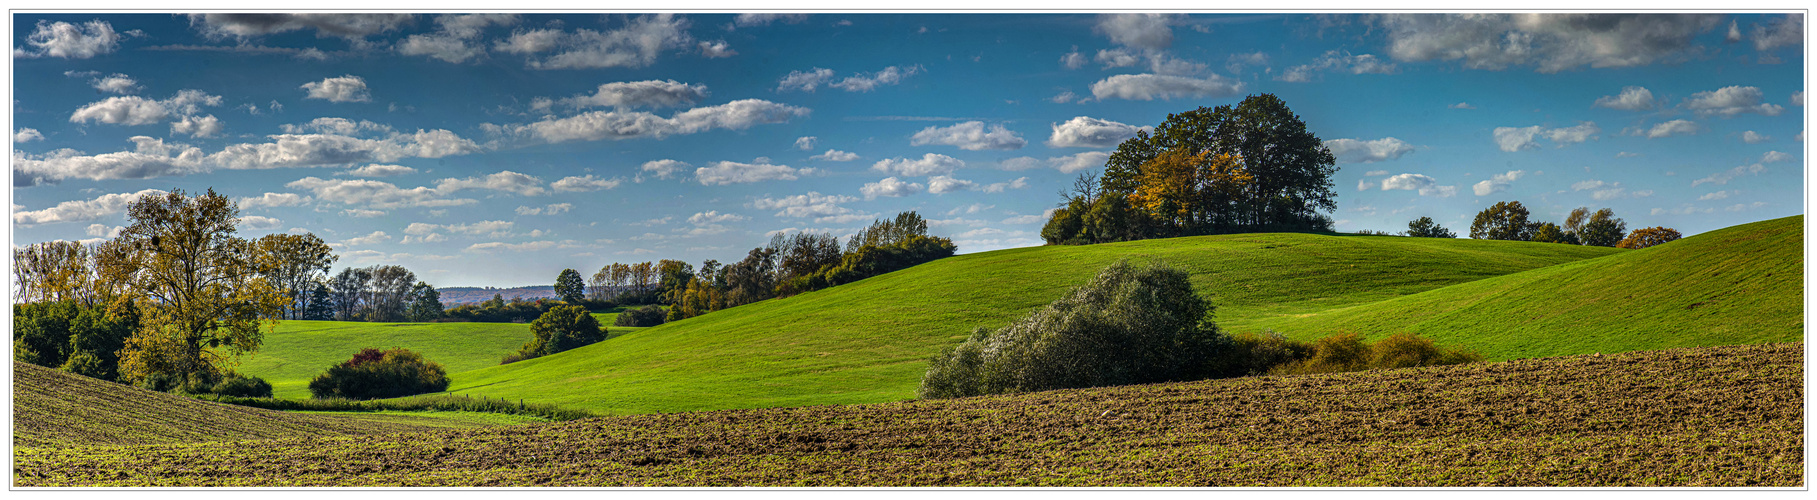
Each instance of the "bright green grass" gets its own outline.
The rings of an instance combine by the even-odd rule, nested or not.
[[[283,398],[309,398],[308,381],[332,366],[347,360],[364,347],[384,349],[399,347],[410,349],[443,366],[450,374],[496,365],[507,354],[515,351],[532,338],[527,324],[506,323],[377,323],[287,320],[280,322],[275,331],[267,334],[262,347],[255,355],[244,358],[237,369],[240,373],[261,377],[273,385],[273,396]]]
[[[1621,252],[1613,249],[1513,242],[1293,234],[1249,234],[1155,240],[1087,246],[1022,248],[957,256],[855,283],[784,299],[760,302],[652,328],[552,356],[453,374],[452,392],[531,401],[607,413],[634,413],[896,401],[912,398],[929,356],[965,337],[974,327],[998,327],[1051,301],[1119,258],[1162,259],[1193,274],[1195,286],[1218,306],[1217,322],[1228,329],[1245,330],[1256,322],[1399,297],[1454,284]]]
[[[1400,331],[1413,331],[1442,343],[1466,345],[1493,360],[1687,347],[1803,341],[1803,216],[1794,216],[1721,229],[1651,248],[1462,284],[1390,300],[1329,311],[1305,318],[1269,318],[1255,322],[1296,338],[1309,339],[1340,331],[1354,331],[1376,339]]]

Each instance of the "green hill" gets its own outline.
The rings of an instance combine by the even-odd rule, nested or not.
[[[102,445],[127,445],[380,434],[527,422],[534,419],[486,414],[444,413],[400,414],[312,413],[281,412],[214,403],[112,383],[15,361],[13,365],[13,443],[15,447],[52,447]]]
[[[1296,318],[1265,318],[1254,323],[1297,338],[1310,339],[1341,331],[1355,331],[1376,339],[1400,331],[1416,332],[1442,343],[1462,344],[1485,354],[1491,360],[1703,346],[1803,341],[1803,215],[1723,228],[1655,247],[1486,279],[1378,302],[1347,307]]]
[[[1514,242],[1299,234],[1246,234],[1141,241],[1087,246],[1022,248],[958,256],[842,286],[783,299],[760,302],[643,330],[554,356],[452,374],[452,392],[519,399],[614,414],[895,401],[912,398],[929,355],[965,337],[975,327],[997,327],[1051,301],[1119,258],[1160,258],[1193,274],[1196,287],[1216,304],[1218,324],[1241,331],[1260,321],[1379,301],[1489,277],[1622,252],[1614,249]]]
[[[263,346],[256,354],[242,359],[236,371],[263,378],[273,385],[274,396],[284,398],[310,398],[307,382],[334,365],[348,360],[363,347],[381,348],[404,347],[424,355],[427,359],[442,364],[449,374],[497,365],[503,356],[518,349],[532,338],[527,324],[497,323],[377,323],[286,320],[279,322],[276,330],[266,335]]]
[[[119,448],[22,449],[14,457],[13,481],[19,486],[369,486],[514,487],[535,486],[907,486],[1154,486],[1765,487],[1798,488],[1805,485],[1803,345],[1793,343],[1672,350],[1320,375],[1246,378],[894,403],[622,416],[537,425],[351,438],[323,438]]]

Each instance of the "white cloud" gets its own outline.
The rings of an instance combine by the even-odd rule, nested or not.
[[[483,56],[485,50],[483,44],[474,42],[486,27],[494,24],[507,26],[520,22],[517,14],[466,14],[462,15],[442,15],[435,19],[440,28],[437,32],[412,35],[398,43],[397,50],[401,55],[422,55],[452,63],[460,63]]]
[[[107,238],[115,238],[124,230],[124,226],[116,226],[110,227],[103,224],[91,224],[85,230],[85,234],[92,237]]]
[[[900,180],[896,177],[888,177],[877,182],[864,184],[859,190],[867,200],[879,197],[900,197],[915,194],[921,192],[925,189],[925,185]]]
[[[1764,95],[1758,87],[1731,86],[1712,91],[1698,92],[1685,100],[1683,106],[1701,116],[1721,116],[1726,118],[1745,113],[1754,113],[1769,116],[1779,115],[1783,110],[1783,106],[1762,102]]]
[[[1010,181],[994,183],[985,186],[982,190],[987,193],[998,193],[1012,189],[1024,189],[1028,187],[1027,177],[1020,177]],[[930,187],[932,184],[932,179],[930,179]]]
[[[812,156],[808,159],[815,160],[841,162],[853,161],[859,159],[859,155],[853,153],[841,151],[833,149],[829,149],[824,153]]]
[[[737,55],[737,51],[730,49],[729,44],[723,40],[716,40],[714,41],[702,41],[697,44],[702,56],[708,58],[725,58]]]
[[[892,175],[907,176],[924,176],[949,174],[966,166],[963,161],[949,156],[932,153],[928,153],[919,159],[898,158],[881,160],[872,165],[872,170]]]
[[[567,176],[551,184],[551,188],[557,192],[586,192],[613,189],[622,183],[622,179],[604,179],[596,178],[591,174],[583,176]]]
[[[945,215],[952,216],[962,214],[976,214],[995,207],[995,205],[985,205],[981,203],[973,203],[973,204],[955,208],[946,212]],[[959,219],[961,222],[965,219]]]
[[[337,36],[346,39],[362,47],[364,37],[394,30],[413,21],[411,14],[283,14],[259,13],[254,14],[218,13],[188,15],[191,25],[197,27],[202,34],[212,39],[235,37],[243,40],[251,37],[300,30],[315,30],[319,37]]]
[[[1140,63],[1141,59],[1137,55],[1125,50],[1119,49],[1105,49],[1099,51],[1094,58],[1096,62],[1103,64],[1105,69],[1133,66]]]
[[[1229,97],[1242,91],[1243,84],[1215,74],[1203,79],[1184,76],[1149,74],[1124,74],[1111,76],[1090,86],[1095,99],[1102,100],[1112,98],[1147,101],[1157,99],[1169,100],[1180,98]]]
[[[363,246],[388,242],[394,238],[383,231],[376,231],[365,236],[350,238],[339,243],[339,245],[350,246]]]
[[[658,179],[670,179],[676,174],[687,170],[694,167],[688,163],[670,159],[663,159],[646,162],[641,167],[641,171],[636,178],[636,182],[642,182],[643,175],[647,173]]]
[[[204,156],[200,149],[179,144],[166,144],[161,140],[143,136],[135,136],[130,139],[135,145],[135,150],[88,156],[77,150],[62,149],[39,155],[26,154],[15,149],[12,158],[15,187],[52,183],[71,178],[81,178],[93,180],[136,179],[175,175],[184,175],[205,171],[202,161]]]
[[[259,230],[266,230],[280,228],[283,222],[279,219],[270,217],[253,215],[251,216],[241,216],[236,226],[242,229]]]
[[[393,133],[392,127],[365,120],[355,121],[344,118],[334,117],[320,117],[303,124],[281,124],[279,128],[288,134],[307,134],[313,132],[346,136],[359,136],[364,132]]]
[[[1627,194],[1626,189],[1618,182],[1607,182],[1599,180],[1586,180],[1572,184],[1572,191],[1592,191],[1592,199],[1600,201],[1604,201],[1619,198]],[[1637,198],[1651,195],[1652,191],[1636,192]]]
[[[199,112],[201,106],[219,106],[224,98],[220,96],[209,95],[199,90],[187,89],[166,100],[154,100],[136,96],[117,96],[86,105],[73,112],[69,119],[71,123],[93,122],[133,126],[159,123],[176,114],[194,114]]]
[[[1792,105],[1799,106],[1804,106],[1804,91],[1796,91],[1791,94],[1789,101]]]
[[[558,203],[549,205],[542,207],[536,207],[520,206],[514,211],[519,215],[556,215],[570,211],[574,206],[569,203]]]
[[[1752,144],[1757,144],[1767,142],[1771,140],[1771,137],[1751,130],[1743,132],[1742,139],[1745,143]]]
[[[990,125],[988,132],[983,121],[970,121],[946,127],[929,127],[915,133],[911,138],[911,145],[919,146],[932,144],[953,146],[972,151],[991,149],[1002,150],[1010,150],[1019,149],[1026,145],[1026,141],[1016,133],[1008,130],[1002,124]]]
[[[1532,64],[1538,72],[1551,73],[1581,67],[1627,67],[1683,60],[1699,52],[1693,38],[1716,27],[1725,15],[1667,14],[1640,14],[1474,13],[1470,14],[1391,14],[1372,17],[1371,22],[1386,29],[1390,56],[1399,61],[1460,60],[1465,68],[1493,70]]]
[[[1375,188],[1379,185],[1369,181],[1365,179],[1359,179],[1357,187],[1357,191],[1367,191]]]
[[[753,201],[753,207],[762,210],[777,209],[775,216],[779,217],[824,219],[824,222],[833,222],[842,218],[850,218],[855,221],[874,216],[859,214],[848,208],[839,206],[840,203],[859,201],[856,197],[840,195],[825,195],[815,192],[775,199],[763,198]]]
[[[1173,40],[1171,25],[1178,19],[1172,14],[1101,14],[1093,31],[1103,35],[1113,43],[1120,45],[1149,50],[1162,50],[1170,47]]]
[[[1045,222],[1049,216],[1045,215],[1020,215],[1004,219],[1000,222],[1003,224],[1017,225],[1036,224]]]
[[[1403,173],[1385,178],[1381,183],[1381,190],[1417,190],[1420,195],[1425,196],[1451,197],[1456,194],[1456,186],[1436,186],[1436,179],[1422,174]]]
[[[43,140],[45,138],[37,129],[20,127],[13,136],[13,142],[19,143]]]
[[[1710,201],[1726,199],[1734,195],[1738,194],[1738,191],[1718,191],[1705,194],[1697,199],[1699,201]]]
[[[544,142],[553,143],[577,140],[594,141],[606,139],[618,140],[652,138],[659,139],[672,135],[687,135],[716,129],[741,130],[760,124],[784,123],[794,117],[808,116],[810,109],[753,99],[747,99],[714,106],[695,108],[665,118],[646,112],[618,111],[593,111],[566,118],[553,118],[528,124],[497,127],[503,133],[530,137]]]
[[[1774,19],[1769,23],[1755,25],[1752,31],[1752,36],[1756,49],[1760,51],[1770,50],[1783,46],[1797,45],[1803,43],[1804,33],[1804,20],[1801,14],[1788,14]]]
[[[495,46],[497,50],[528,55],[551,51],[555,52],[545,58],[527,60],[527,67],[534,69],[580,69],[616,67],[639,68],[653,64],[664,50],[693,48],[694,39],[686,32],[690,22],[671,14],[659,14],[636,17],[630,20],[622,28],[603,32],[580,28],[572,33],[556,30],[538,30],[516,33],[508,39],[499,41]]]
[[[905,68],[890,66],[869,75],[861,74],[854,75],[838,82],[829,84],[829,86],[851,92],[869,92],[880,86],[899,84],[904,78],[925,71],[919,64]]]
[[[1324,144],[1341,163],[1369,163],[1396,159],[1415,150],[1414,146],[1396,138],[1386,137],[1381,139],[1366,141],[1358,139],[1336,139],[1324,141]]]
[[[1769,151],[1763,155],[1761,163],[1773,163],[1793,160],[1793,156],[1790,154],[1778,151]]]
[[[1519,127],[1498,127],[1493,131],[1494,139],[1502,151],[1511,152],[1539,148],[1535,137],[1544,137],[1558,144],[1560,148],[1568,144],[1584,142],[1592,138],[1602,130],[1592,122],[1582,122],[1577,126],[1563,128],[1547,128],[1539,126]]]
[[[802,151],[810,151],[815,148],[817,141],[817,137],[811,136],[804,136],[796,139],[794,143],[794,147]]]
[[[1084,55],[1076,51],[1076,46],[1075,51],[1064,54],[1060,60],[1062,66],[1068,69],[1078,69],[1082,67],[1088,62],[1088,58]]]
[[[709,93],[707,86],[698,84],[687,84],[672,80],[649,80],[629,82],[614,82],[599,85],[593,95],[579,95],[562,99],[558,103],[574,108],[605,107],[623,109],[676,107],[693,104],[706,97]]]
[[[351,75],[345,75],[340,77],[331,77],[319,82],[310,82],[299,86],[306,91],[305,99],[323,99],[332,102],[370,102],[369,90],[363,78]]]
[[[1385,61],[1371,54],[1360,54],[1352,55],[1334,50],[1327,52],[1310,64],[1291,67],[1275,78],[1278,80],[1292,82],[1310,82],[1314,72],[1338,71],[1357,75],[1364,74],[1391,74],[1397,71],[1396,65]]]
[[[734,20],[734,26],[740,27],[763,26],[779,21],[789,24],[794,24],[802,22],[807,19],[808,15],[804,14],[755,13],[744,13],[736,16]]]
[[[520,243],[488,242],[470,245],[464,251],[479,253],[491,253],[499,251],[518,253],[544,250],[556,247],[559,243],[552,241],[531,241]]]
[[[784,165],[771,164],[765,158],[760,158],[753,163],[743,163],[727,161],[711,162],[709,166],[695,169],[696,180],[703,185],[724,185],[779,180],[797,180],[799,174],[807,173],[812,169],[797,169]]]
[[[1642,154],[1623,151],[1617,153],[1616,158],[1625,158],[1640,157]]]
[[[719,224],[748,220],[750,218],[742,215],[729,213],[723,214],[716,211],[709,211],[697,213],[689,217],[688,222],[696,225]]]
[[[1505,191],[1512,182],[1517,180],[1525,174],[1524,170],[1515,170],[1500,174],[1495,174],[1491,179],[1482,181],[1473,186],[1473,191],[1476,196],[1484,196]]]
[[[1471,110],[1476,109],[1476,107],[1465,102],[1460,102],[1455,104],[1448,106],[1448,108],[1453,109],[1460,109]]]
[[[1620,110],[1635,111],[1649,110],[1655,107],[1656,103],[1650,90],[1637,86],[1625,86],[1617,96],[1604,96],[1594,101],[1594,106]]]
[[[928,192],[935,194],[942,194],[948,192],[971,190],[977,188],[977,183],[967,180],[957,179],[949,176],[939,175],[928,178]]]
[[[1763,164],[1751,164],[1753,165],[1739,166],[1726,171],[1716,173],[1704,178],[1699,179],[1692,181],[1692,188],[1704,184],[1726,185],[1730,180],[1742,175],[1756,175],[1766,170]]]
[[[999,163],[999,167],[1005,170],[1017,171],[1043,167],[1053,168],[1063,173],[1072,173],[1090,168],[1101,167],[1107,160],[1110,153],[1099,151],[1089,151],[1066,156],[1052,157],[1045,160],[1029,157],[1020,157],[1003,160]]]
[[[340,212],[341,216],[359,218],[373,218],[386,215],[386,212],[377,210],[357,209],[345,209]]]
[[[446,199],[435,189],[424,187],[402,189],[391,183],[365,179],[322,179],[314,177],[307,177],[285,184],[288,188],[309,190],[318,200],[349,205],[355,205],[375,209],[387,209],[407,207],[440,207],[473,204],[477,200],[467,199]]]
[[[413,174],[418,171],[414,168],[398,165],[374,164],[371,164],[344,172],[347,175],[359,177],[386,177]]]
[[[140,88],[136,81],[124,74],[114,74],[91,80],[91,86],[99,91],[120,94],[132,94],[137,92]]]
[[[170,128],[172,135],[183,134],[204,138],[218,136],[224,128],[220,120],[211,114],[205,117],[187,116],[171,123]]]
[[[310,197],[292,193],[283,193],[267,192],[257,197],[243,197],[236,200],[238,206],[242,209],[261,207],[289,207],[300,206],[312,201]]]
[[[395,133],[384,139],[363,139],[331,134],[285,134],[268,136],[273,142],[261,144],[240,144],[229,146],[222,151],[208,156],[209,161],[223,167],[233,169],[263,169],[289,167],[339,165],[373,161],[392,161],[408,157],[435,158],[472,153],[481,150],[477,145],[446,130],[439,130]]]
[[[165,190],[147,189],[132,193],[106,194],[91,200],[75,200],[62,202],[53,207],[34,211],[25,211],[16,206],[12,218],[14,224],[25,225],[91,221],[105,216],[123,213],[130,204],[145,196],[158,196],[166,194]]]
[[[1079,147],[1100,148],[1113,147],[1136,134],[1141,128],[1117,122],[1084,116],[1077,116],[1063,123],[1052,125],[1053,132],[1047,142],[1048,147]]]
[[[835,72],[830,69],[816,67],[808,71],[792,71],[778,82],[777,92],[785,92],[795,90],[807,92],[813,92],[820,86],[824,85],[835,76]]]
[[[1738,212],[1750,209],[1760,208],[1767,206],[1767,202],[1761,202],[1757,201],[1750,204],[1737,204],[1725,208],[1726,211],[1734,212]]]
[[[1047,100],[1054,103],[1063,104],[1068,103],[1078,99],[1078,96],[1073,92],[1069,90],[1066,90]]]
[[[96,19],[79,25],[63,22],[38,21],[32,34],[26,37],[25,42],[30,48],[19,47],[13,50],[14,58],[55,57],[67,59],[86,59],[115,51],[123,35],[114,31],[110,23]]]
[[[1680,119],[1658,123],[1646,132],[1646,136],[1651,139],[1669,137],[1675,135],[1689,135],[1698,133],[1702,128],[1696,122]]]
[[[525,196],[538,196],[548,194],[548,190],[543,187],[541,179],[530,175],[507,170],[487,175],[483,177],[447,178],[437,181],[436,192],[448,194],[468,189],[479,189],[510,192]]]

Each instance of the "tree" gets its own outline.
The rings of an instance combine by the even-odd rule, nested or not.
[[[1573,243],[1559,227],[1549,222],[1538,224],[1532,231],[1531,240],[1535,242],[1552,243]]]
[[[107,278],[129,280],[144,302],[142,328],[127,341],[120,361],[123,378],[137,381],[155,373],[218,375],[231,357],[258,350],[263,340],[261,321],[280,317],[289,298],[257,268],[253,243],[235,236],[239,211],[231,200],[212,191],[191,198],[178,189],[161,196],[143,196],[129,205],[127,212],[130,223],[117,238],[133,251],[126,257],[130,264],[117,267],[124,275]]]
[[[1210,152],[1213,156],[1227,154],[1242,161],[1244,173],[1254,178],[1243,186],[1241,194],[1231,208],[1229,231],[1250,231],[1268,229],[1327,229],[1329,220],[1317,212],[1336,210],[1332,176],[1337,170],[1332,153],[1280,99],[1270,94],[1250,95],[1234,107],[1227,105],[1172,114],[1151,133],[1141,132],[1120,144],[1108,159],[1100,186],[1105,192],[1133,193],[1142,182],[1143,166],[1170,150],[1178,149],[1191,154]]]
[[[1604,208],[1596,211],[1584,222],[1578,236],[1584,245],[1611,247],[1616,245],[1627,231],[1625,223],[1622,219],[1614,217],[1613,210]]]
[[[1409,222],[1407,235],[1414,237],[1447,238],[1456,238],[1455,233],[1445,228],[1438,224],[1429,217],[1422,217]]]
[[[402,348],[381,351],[366,347],[348,361],[338,364],[311,380],[308,386],[314,398],[378,399],[444,391],[450,385],[444,367],[428,360],[419,354]]]
[[[318,281],[313,284],[307,306],[301,318],[307,320],[330,320],[334,318],[335,305],[332,293],[324,281]]]
[[[582,277],[578,271],[570,268],[560,272],[554,286],[554,290],[558,298],[568,303],[573,304],[579,303],[585,296],[585,284]]]
[[[434,320],[442,317],[444,313],[443,305],[439,300],[439,293],[436,289],[425,282],[418,282],[413,288],[410,294],[411,299],[406,316],[409,321],[418,322],[425,322]]]
[[[693,279],[694,271],[692,265],[681,261],[663,259],[658,263],[657,270],[658,275],[657,296],[659,302],[672,305],[680,302],[689,281]]]
[[[1680,239],[1682,235],[1674,229],[1663,227],[1650,227],[1635,230],[1615,246],[1619,248],[1632,249],[1639,249],[1651,247]]]
[[[404,321],[410,293],[417,281],[414,273],[401,266],[386,265],[368,268],[372,278],[367,292],[371,306],[367,321]]]
[[[256,241],[255,250],[264,273],[291,301],[287,310],[289,319],[300,319],[307,308],[313,283],[325,275],[338,258],[324,241],[311,232],[300,235],[288,234],[269,234]]]
[[[1476,239],[1527,241],[1531,239],[1531,227],[1528,222],[1529,211],[1517,201],[1507,201],[1498,203],[1478,213],[1470,229],[1470,237]]]
[[[370,270],[350,267],[345,269],[327,282],[332,292],[332,301],[334,305],[334,319],[342,321],[357,321],[363,319],[370,302],[367,291],[372,276]]]
[[[554,354],[601,341],[607,336],[607,332],[583,306],[571,305],[554,307],[530,324],[534,338],[519,350],[520,360]]]

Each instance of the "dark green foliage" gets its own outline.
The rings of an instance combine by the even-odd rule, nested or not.
[[[534,338],[523,346],[513,357],[507,357],[503,364],[520,360],[549,355],[601,341],[607,336],[607,332],[585,308],[580,306],[559,306],[553,308],[531,323],[531,330]]]
[[[84,306],[71,300],[14,305],[14,356],[16,360],[110,381],[118,379],[118,354],[127,339],[138,328],[140,316],[137,307],[131,302],[121,302],[110,311],[106,306]]]
[[[406,316],[409,321],[416,322],[427,322],[441,318],[444,314],[443,307],[439,299],[439,292],[433,287],[424,282],[417,282],[410,294],[410,303],[406,311]]]
[[[331,368],[311,381],[308,387],[315,398],[374,399],[398,397],[446,390],[449,382],[442,365],[427,360],[417,353],[401,348],[382,351],[367,347],[349,360]]]
[[[661,325],[665,320],[665,315],[662,306],[650,305],[639,308],[625,310],[617,315],[613,326],[632,327],[647,327]]]
[[[695,273],[692,265],[685,262],[665,259],[659,262],[657,270],[660,277],[656,291],[657,300],[664,304],[674,304],[679,303],[688,283],[693,279]]]
[[[579,272],[570,268],[561,270],[555,283],[554,288],[557,298],[570,303],[576,302],[585,297],[585,282]]]
[[[322,282],[317,282],[310,294],[310,298],[303,313],[302,319],[309,320],[333,320],[335,308],[333,295],[328,286]]]
[[[1529,211],[1516,200],[1497,203],[1476,215],[1470,230],[1470,238],[1477,239],[1531,241],[1533,227],[1528,221]]]
[[[1578,234],[1584,245],[1612,247],[1618,244],[1627,233],[1625,221],[1614,216],[1613,211],[1607,208],[1596,210],[1584,223]]]
[[[1549,222],[1537,224],[1531,233],[1531,241],[1546,243],[1574,243],[1574,238],[1569,236],[1556,225]]]
[[[1450,230],[1438,224],[1429,217],[1422,217],[1409,222],[1408,227],[1407,236],[1418,237],[1447,238],[1455,238],[1456,234]]]
[[[533,321],[555,307],[563,306],[568,304],[557,300],[539,299],[532,301],[515,300],[508,302],[496,295],[493,299],[477,304],[466,304],[446,310],[444,316],[447,320],[495,323],[524,323]]]
[[[1108,386],[1203,378],[1214,364],[1212,357],[1227,344],[1223,336],[1208,319],[1213,307],[1194,292],[1187,273],[1158,263],[1142,268],[1121,260],[1100,272],[1092,281],[1043,308],[996,331],[979,328],[965,342],[933,358],[918,394],[924,398],[942,398],[1067,388]]]
[[[62,301],[15,304],[13,334],[15,346],[14,360],[52,368],[60,367],[69,357],[71,325],[82,310],[72,299]]]
[[[236,374],[232,374],[223,378],[220,382],[216,383],[209,392],[215,394],[225,396],[255,398],[268,398],[272,396],[272,388],[270,384],[261,378],[244,376]]]
[[[1295,341],[1273,331],[1267,331],[1262,334],[1239,333],[1231,336],[1230,346],[1217,361],[1214,372],[1218,375],[1228,377],[1264,375],[1277,366],[1308,358],[1313,354],[1313,347],[1308,343]]]

